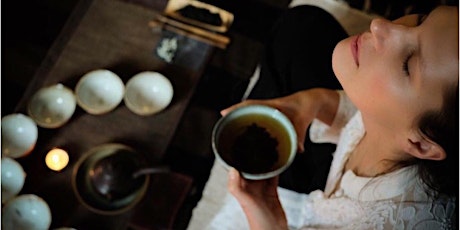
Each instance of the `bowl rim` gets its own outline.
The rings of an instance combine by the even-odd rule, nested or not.
[[[227,123],[232,116],[236,116],[245,115],[251,113],[261,114],[273,117],[277,117],[281,123],[283,123],[289,134],[290,144],[295,147],[291,148],[291,152],[287,161],[284,165],[274,170],[268,172],[260,173],[251,173],[240,171],[241,174],[244,178],[252,180],[261,180],[270,178],[278,175],[285,171],[292,163],[294,161],[297,151],[297,135],[294,127],[292,123],[288,117],[283,113],[279,110],[273,107],[265,105],[259,104],[252,104],[250,105],[245,105],[237,108],[231,111],[227,114],[219,119],[215,124],[212,131],[211,138],[211,143],[213,152],[217,160],[228,170],[233,167],[229,164],[221,157],[217,148],[217,134],[221,129],[223,124]]]
[[[125,91],[125,85],[123,81],[119,75],[110,70],[106,69],[96,69],[88,72],[83,75],[78,81],[74,89],[74,93],[76,98],[77,105],[79,106],[87,112],[91,114],[97,115],[101,115],[109,112],[113,110],[122,102]],[[106,90],[111,93],[110,96],[105,95],[104,100],[108,98],[112,99],[111,104],[97,105],[93,105],[88,102],[87,98],[83,97],[84,93],[84,90],[95,90],[94,85],[90,81],[95,79],[99,83],[110,83],[110,90]]]
[[[170,79],[163,74],[159,72],[155,71],[143,71],[136,74],[131,78],[127,82],[125,86],[125,92],[123,97],[123,101],[128,109],[132,112],[138,115],[143,116],[147,116],[154,115],[161,112],[169,107],[173,100],[175,96],[175,89],[173,84]],[[143,88],[150,84],[155,85],[160,85],[163,87],[158,87],[159,90],[155,91],[148,90],[150,95],[146,97],[153,96],[158,100],[156,101],[149,101],[141,103],[132,98],[136,98],[139,93],[139,90],[133,87],[141,86]],[[140,108],[139,109],[140,105],[147,105],[151,109]],[[143,82],[148,79],[148,84]]]
[[[26,105],[26,113],[36,124],[38,126],[49,129],[55,129],[60,127],[69,122],[75,113],[77,106],[77,102],[76,97],[72,89],[62,83],[61,82],[45,86],[44,86],[33,93]],[[62,120],[54,121],[52,122],[44,121],[40,118],[38,113],[43,109],[40,108],[46,107],[42,101],[45,97],[46,100],[51,95],[60,93],[61,98],[65,97],[64,103],[59,103],[61,107],[58,112],[60,115]],[[50,118],[50,115],[46,116]],[[55,104],[55,102],[52,103]]]
[[[114,215],[123,213],[129,210],[138,204],[144,197],[148,189],[150,182],[150,175],[146,174],[144,182],[137,192],[130,195],[123,199],[127,199],[130,197],[134,197],[134,199],[126,205],[112,210],[106,210],[94,207],[90,204],[85,199],[80,193],[80,189],[78,187],[77,178],[80,168],[85,161],[96,152],[101,149],[109,147],[121,149],[127,149],[125,150],[136,152],[134,149],[126,145],[118,143],[106,143],[91,148],[82,154],[78,160],[75,164],[73,168],[72,175],[71,179],[72,189],[80,204],[81,204],[86,208],[96,213],[106,215]]]

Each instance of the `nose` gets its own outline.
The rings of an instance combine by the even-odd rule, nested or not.
[[[376,49],[379,50],[383,49],[385,44],[391,33],[391,29],[392,23],[386,19],[378,18],[377,19],[373,19],[370,25],[370,30],[373,37],[374,44]]]

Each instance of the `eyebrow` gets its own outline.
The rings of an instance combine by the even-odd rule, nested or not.
[[[421,25],[425,19],[426,19],[428,15],[426,14],[418,14],[417,17],[417,26]]]

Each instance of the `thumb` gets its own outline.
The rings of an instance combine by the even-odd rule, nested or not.
[[[220,114],[223,116],[227,115],[229,113],[237,108],[241,107],[242,106],[246,104],[243,101],[242,103],[236,104],[229,107],[220,111]]]
[[[233,105],[227,108],[220,111],[220,113],[223,117],[224,116],[233,110],[238,109],[236,108],[242,107],[247,105],[256,104],[262,104],[263,102],[264,101],[254,100],[249,99]]]
[[[232,195],[237,196],[241,191],[241,178],[238,171],[234,168],[230,168],[229,172],[228,173],[228,181],[227,188]]]
[[[299,153],[303,153],[305,151],[304,146],[304,144],[306,136],[306,127],[305,129],[301,128],[302,129],[296,129],[297,139],[297,152]]]

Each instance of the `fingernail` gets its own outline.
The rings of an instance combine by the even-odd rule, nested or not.
[[[229,179],[233,180],[237,178],[238,174],[238,172],[235,168],[231,168],[229,172]]]
[[[298,143],[298,151],[301,153],[305,152],[304,151],[304,147],[302,142],[302,144]]]

